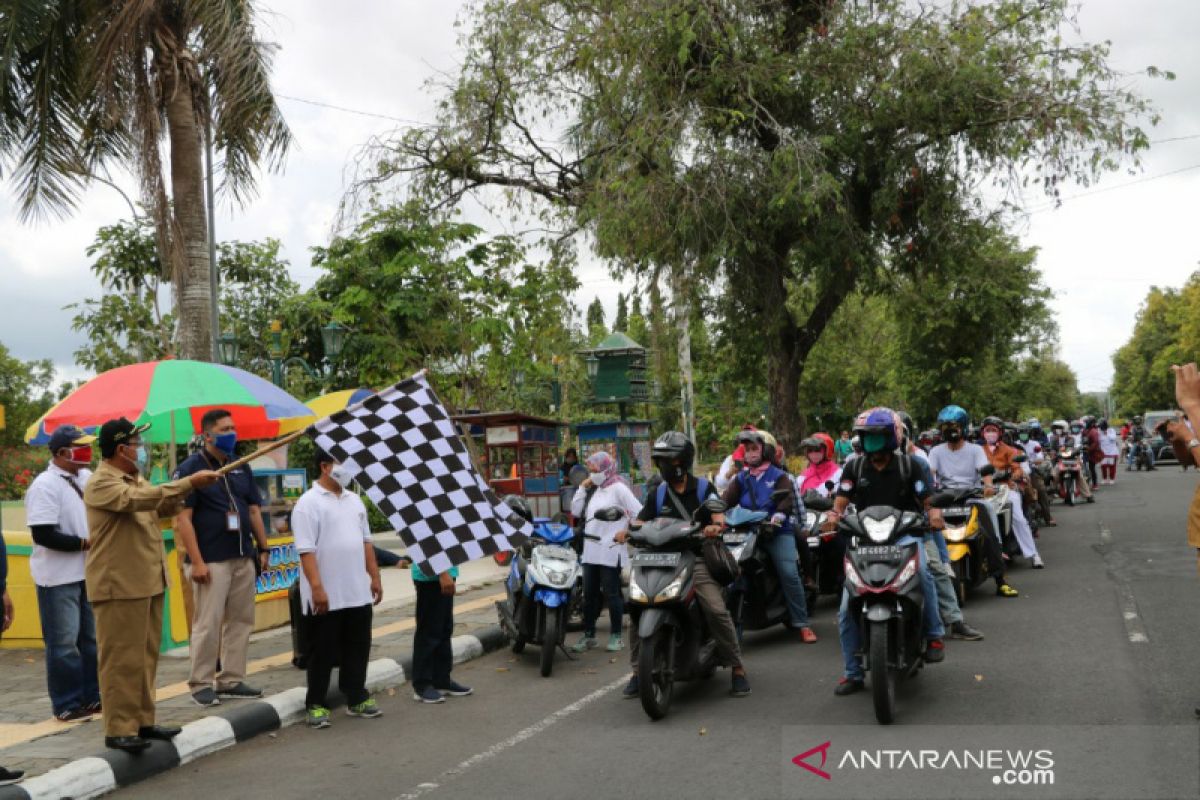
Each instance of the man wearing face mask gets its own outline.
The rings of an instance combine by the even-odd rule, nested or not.
[[[1021,497],[1020,482],[1024,476],[1021,464],[1013,460],[1020,451],[1000,440],[1004,422],[997,417],[989,416],[983,420],[981,427],[984,443],[982,447],[990,462],[997,472],[1003,471],[1009,473],[1011,477],[1008,483],[1011,490],[1008,505],[1012,514],[1012,530],[1024,557],[1029,558],[1034,569],[1042,569],[1044,564],[1038,552],[1030,526],[1025,516]]]
[[[52,459],[47,469],[36,477],[24,497],[26,517],[34,543],[29,566],[36,587],[46,658],[48,692],[55,717],[63,722],[78,719],[100,712],[101,707],[97,671],[97,647],[93,611],[87,599],[84,578],[86,553],[89,543],[83,492],[91,475],[93,437],[74,426],[67,425],[54,430],[48,445]]]
[[[141,435],[147,428],[122,418],[103,423],[98,436],[102,460],[84,490],[90,546],[85,568],[86,591],[95,613],[98,647],[98,674],[103,707],[106,746],[137,754],[150,746],[150,739],[171,740],[181,729],[155,725],[155,680],[162,630],[164,595],[168,583],[165,551],[159,517],[173,517],[186,494],[215,484],[221,476],[206,469],[180,480],[153,486],[141,476],[149,459]]]
[[[257,564],[264,571],[269,566],[269,548],[261,513],[261,499],[250,466],[243,465],[223,476],[214,486],[189,494],[174,524],[180,548],[185,552],[186,571],[192,583],[194,606],[189,650],[191,663],[189,690],[195,703],[207,707],[220,704],[220,698],[261,698],[262,691],[245,683],[249,639],[254,625]],[[201,430],[205,445],[179,465],[174,476],[177,480],[202,470],[216,470],[234,458],[237,439],[236,427],[229,410],[213,409],[201,416]],[[219,657],[222,673],[215,674]]]

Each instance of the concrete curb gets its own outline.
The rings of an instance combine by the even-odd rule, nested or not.
[[[135,756],[120,751],[106,750],[97,755],[81,758],[19,784],[0,788],[0,800],[86,800],[138,782],[262,734],[299,723],[304,719],[305,687],[299,686],[253,702],[242,704],[183,726],[182,732],[171,742],[154,741],[149,749]],[[469,661],[505,646],[507,638],[496,624],[472,634],[453,637],[452,642],[455,664]],[[367,689],[375,693],[402,685],[411,669],[411,656],[398,663],[390,658],[376,659],[368,664]],[[345,699],[334,690],[330,697],[331,707],[341,707]]]

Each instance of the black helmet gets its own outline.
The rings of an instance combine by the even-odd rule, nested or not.
[[[668,431],[660,436],[655,442],[652,449],[652,460],[665,480],[670,483],[682,480],[690,471],[694,461],[695,453],[695,446],[686,435],[678,431]],[[680,462],[677,467],[674,462]]]
[[[898,410],[897,414],[904,428],[903,432],[897,432],[902,434],[900,437],[903,443],[909,442],[913,439],[917,432],[912,417],[906,411]]]
[[[736,442],[742,445],[754,442],[759,444],[761,448],[764,462],[774,463],[776,452],[776,446],[772,437],[768,439],[769,434],[763,431],[757,430],[742,430],[737,437]]]
[[[995,426],[1002,434],[1004,431],[1006,426],[1003,420],[996,416],[986,416],[981,422],[979,426],[980,432],[984,428],[990,426]]]
[[[533,522],[533,513],[526,499],[522,496],[514,494],[509,494],[503,498],[503,502],[511,508],[517,515],[530,522]]]

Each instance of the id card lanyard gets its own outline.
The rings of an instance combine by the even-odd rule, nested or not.
[[[238,534],[239,555],[244,555],[243,548],[243,539],[240,520],[240,516],[227,474],[222,474],[222,481],[228,497],[230,507],[225,516],[226,520],[226,532]],[[215,470],[210,461],[207,452],[202,451],[206,465]]]

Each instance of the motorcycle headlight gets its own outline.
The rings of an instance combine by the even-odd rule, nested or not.
[[[545,574],[548,580],[555,585],[560,585],[566,582],[568,575],[567,573],[548,569],[546,569]]]
[[[968,526],[965,525],[960,527],[946,527],[943,532],[945,539],[949,542],[953,542],[957,543],[966,539],[968,534]]]
[[[812,511],[806,511],[805,516],[805,526],[810,529],[817,525],[817,513]]]
[[[676,599],[679,595],[682,588],[682,582],[683,576],[681,575],[674,580],[669,584],[655,596],[654,601],[656,603],[668,601]]]
[[[629,584],[630,600],[632,601],[646,603],[648,600],[647,596],[640,586],[636,581],[631,580]]]
[[[909,581],[916,573],[918,566],[918,559],[914,557],[910,559],[892,583],[892,586],[899,588]]]
[[[851,584],[856,593],[862,590],[865,585],[855,569],[849,558],[844,560],[844,573],[846,581]]]
[[[877,543],[881,543],[885,542],[889,539],[896,522],[895,516],[891,515],[881,520],[877,520],[867,517],[862,517],[862,524],[870,540]]]

